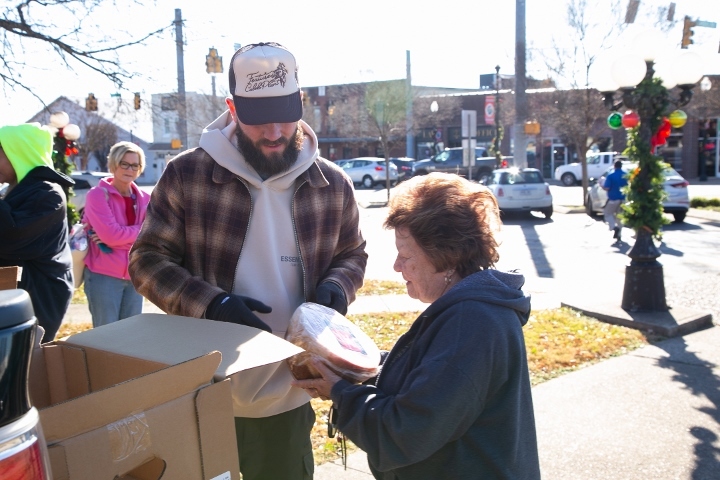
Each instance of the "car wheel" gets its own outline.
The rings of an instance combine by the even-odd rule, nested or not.
[[[568,172],[568,173],[563,174],[561,177],[561,182],[566,186],[572,186],[576,184],[577,183],[577,179],[576,178],[573,174]]]
[[[589,195],[586,195],[585,200],[585,208],[586,214],[592,218],[596,218],[597,214],[592,208],[592,203],[591,199]]]
[[[363,177],[362,181],[362,185],[366,188],[372,188],[374,185],[373,179],[368,175],[367,175]]]
[[[549,207],[541,210],[541,213],[546,217],[544,218],[549,219],[551,218],[553,213],[553,209],[552,205]]]
[[[676,212],[672,214],[676,223],[682,223],[684,220],[686,216],[686,212]]]

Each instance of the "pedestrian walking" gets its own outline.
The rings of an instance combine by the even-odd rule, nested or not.
[[[244,46],[233,54],[229,70],[230,98],[225,99],[228,109],[203,131],[198,148],[185,151],[169,162],[152,194],[147,219],[130,253],[130,276],[138,291],[167,313],[237,323],[269,331],[284,339],[292,313],[306,300],[328,306],[343,314],[362,284],[367,258],[364,241],[359,228],[359,213],[351,180],[340,168],[320,156],[318,140],[310,126],[302,120],[302,99],[295,56],[278,43],[261,43]],[[234,409],[240,467],[244,480],[270,479],[297,480],[312,478],[314,465],[309,434],[316,418],[304,390],[291,385],[293,377],[286,363],[255,392],[234,391]]]
[[[614,171],[607,175],[603,184],[603,188],[607,193],[608,200],[604,208],[604,218],[607,223],[610,230],[613,231],[613,237],[618,243],[621,242],[621,238],[622,224],[618,218],[625,196],[622,190],[628,183],[625,177],[625,173],[622,169],[622,161],[616,160],[614,164]]]

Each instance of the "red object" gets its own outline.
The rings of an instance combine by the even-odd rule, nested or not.
[[[672,125],[667,117],[663,117],[662,123],[651,139],[651,147],[654,148],[658,146],[664,145],[672,130]]]
[[[507,160],[503,159],[501,163],[501,168],[506,168],[508,167],[508,163]]]
[[[639,124],[640,120],[639,115],[633,111],[629,110],[625,112],[622,118],[622,125],[627,129],[634,128]]]

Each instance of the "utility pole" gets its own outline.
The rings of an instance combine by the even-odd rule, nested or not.
[[[187,137],[186,99],[184,73],[183,43],[182,22],[181,9],[175,9],[175,25],[176,41],[177,63],[178,91],[178,100],[177,104],[178,120],[178,131],[182,146],[181,148],[185,149],[189,148]]]
[[[410,50],[406,50],[406,55],[406,157],[415,157],[414,153],[415,149],[414,145],[413,124],[413,96],[412,92],[411,69]]]
[[[525,0],[516,0],[516,47],[515,70],[515,100],[516,116],[514,138],[514,164],[516,167],[523,168],[527,167],[527,141],[524,129],[528,114],[526,91],[526,45],[525,40],[526,22],[525,20],[526,4]]]

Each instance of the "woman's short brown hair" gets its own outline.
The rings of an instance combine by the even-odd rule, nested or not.
[[[388,229],[407,228],[414,239],[425,252],[438,271],[455,269],[462,278],[478,271],[492,267],[499,259],[498,242],[495,236],[501,224],[497,202],[493,194],[483,185],[471,182],[456,174],[434,173],[412,178],[399,186],[389,203],[389,212],[383,226]]]
[[[145,155],[143,149],[134,143],[125,141],[115,143],[111,148],[107,158],[108,160],[108,170],[113,171],[118,168],[120,162],[126,153],[137,153],[139,158],[140,167],[138,172],[143,173],[145,166]]]

